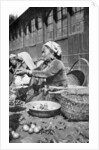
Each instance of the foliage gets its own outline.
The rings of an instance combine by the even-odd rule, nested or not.
[[[18,17],[17,15],[15,16],[12,14],[10,14],[9,17],[9,25],[13,23]]]

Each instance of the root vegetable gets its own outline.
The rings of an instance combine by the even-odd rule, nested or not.
[[[34,130],[35,133],[37,133],[41,130],[37,127],[35,127]]]
[[[34,131],[34,129],[33,128],[29,128],[28,132],[30,133],[28,134],[32,134]]]
[[[18,133],[14,131],[10,132],[12,133],[12,137],[16,139],[19,138],[20,135]]]
[[[37,126],[37,127],[39,130],[39,131],[43,128],[41,126]]]
[[[29,126],[25,124],[23,127],[24,132],[25,131],[29,131]]]
[[[35,124],[32,123],[31,126],[31,128],[35,129],[34,128],[36,127]]]

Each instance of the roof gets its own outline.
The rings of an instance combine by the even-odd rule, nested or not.
[[[34,18],[36,18],[38,13],[41,13],[41,10],[43,12],[48,11],[54,8],[52,7],[30,7],[21,15],[13,22],[9,25],[10,30],[16,27],[18,28],[18,27],[22,26],[26,26],[29,22],[31,20]]]

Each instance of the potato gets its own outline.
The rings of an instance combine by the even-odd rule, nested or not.
[[[37,127],[35,127],[34,130],[35,133],[37,133],[41,130]]]
[[[28,132],[30,133],[28,134],[32,134],[34,131],[34,129],[33,128],[29,128]]]
[[[35,124],[32,123],[31,126],[31,128],[35,129],[33,128],[35,128]]]
[[[24,126],[23,124],[23,130],[25,131],[29,131],[29,127],[26,123]]]
[[[37,126],[39,130],[39,131],[43,128],[41,126]]]
[[[16,139],[19,138],[20,135],[18,135],[20,134],[14,131],[10,132],[12,133],[12,137]]]

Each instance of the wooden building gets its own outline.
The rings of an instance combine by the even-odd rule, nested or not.
[[[89,62],[89,8],[87,7],[36,7],[29,7],[20,17],[9,26],[9,49],[10,53],[18,53],[24,51],[25,51],[29,52],[33,59],[36,58],[40,58],[41,56],[41,51],[43,43],[44,43],[50,40],[53,40],[60,44],[63,52],[63,55],[62,59],[66,67],[71,67],[74,62],[81,57],[86,58]],[[77,67],[81,67],[80,63]],[[86,69],[86,64],[85,66],[85,71]]]

